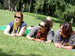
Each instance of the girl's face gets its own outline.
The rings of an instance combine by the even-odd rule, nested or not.
[[[46,29],[44,21],[43,23],[42,21],[39,25],[39,32],[41,33],[45,31]]]
[[[61,25],[60,28],[60,34],[65,38],[68,36],[64,34],[63,29],[63,25]]]
[[[63,26],[60,26],[60,34],[63,34],[63,28],[62,30]]]
[[[22,20],[21,15],[17,14],[14,16],[14,19],[15,23],[20,23]]]

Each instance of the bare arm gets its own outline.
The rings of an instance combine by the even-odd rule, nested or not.
[[[11,28],[8,24],[5,30],[4,29],[4,34],[11,36],[21,36],[25,33],[26,29],[26,26],[21,28],[20,32],[18,33],[20,34],[10,33],[12,34],[9,33]]]
[[[22,27],[19,33],[20,34],[14,34],[17,36],[21,36],[25,33],[26,29],[26,26]]]
[[[70,49],[74,48],[73,47],[72,45],[66,46],[64,46],[58,43],[54,43],[55,46],[59,48]]]
[[[68,50],[73,48],[73,46],[71,45],[67,46],[62,46],[62,48],[67,49],[68,49]]]
[[[59,48],[61,48],[61,44],[57,43],[54,43],[55,46]]]
[[[43,42],[42,40],[33,38],[28,35],[25,37],[34,41]]]
[[[33,38],[28,35],[25,37],[34,41],[43,42],[47,43],[51,42],[51,40],[45,41],[38,39]]]
[[[27,34],[26,38],[33,40],[35,39],[33,38],[28,35]]]
[[[4,34],[11,36],[11,34],[9,34],[9,32],[11,28],[8,24],[5,30],[4,29]]]

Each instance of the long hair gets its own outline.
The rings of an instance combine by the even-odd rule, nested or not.
[[[65,23],[60,24],[60,28],[62,25],[62,31],[64,35],[69,36],[73,33],[73,31],[72,26],[67,22],[63,22]]]

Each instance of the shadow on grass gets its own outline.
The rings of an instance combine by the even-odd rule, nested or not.
[[[59,23],[59,24],[63,23],[63,21],[55,18],[56,19],[52,19],[53,22],[55,23]],[[45,20],[47,18],[42,16],[40,17],[41,16],[36,16],[36,18],[34,19]],[[71,23],[72,26],[75,27],[75,23]]]
[[[55,23],[60,23],[60,24],[64,21],[60,20],[59,20],[55,18],[51,20]],[[43,16],[39,17],[41,16],[36,16],[35,20],[36,19],[41,20],[45,20],[47,18],[45,17],[41,17]]]
[[[27,13],[27,15],[29,15],[35,17],[35,19],[41,20],[41,21],[46,19],[47,16],[43,15],[36,14],[30,13],[32,14]],[[52,19],[54,23],[59,23],[60,25],[63,21],[56,18],[54,18]]]
[[[2,49],[0,49],[0,56],[41,56],[43,55],[31,54],[26,55],[18,54],[7,54],[2,52]]]
[[[35,17],[35,19],[37,19],[42,21],[42,20],[46,19],[47,16],[43,15],[33,14],[34,13],[29,14],[31,13],[25,13],[28,15]],[[57,18],[57,21],[56,18],[52,19],[54,23],[59,23],[59,24],[63,23],[63,21],[58,19]],[[75,27],[75,23],[70,24],[74,27]]]
[[[63,23],[63,21],[51,19],[54,21],[52,22],[59,23],[61,23],[59,24]]]
[[[37,15],[35,19],[41,20],[45,20],[46,18],[47,17],[38,16]]]
[[[9,55],[5,53],[2,52],[2,49],[0,49],[0,56],[12,56],[10,55]]]

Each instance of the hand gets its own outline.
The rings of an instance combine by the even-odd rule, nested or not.
[[[58,48],[63,48],[63,45],[59,44]]]
[[[35,41],[34,37],[33,39],[32,37],[31,40]]]
[[[9,35],[11,36],[15,36],[17,35],[13,33],[11,34]]]
[[[35,39],[35,41],[41,42],[41,40],[39,39]]]
[[[44,42],[46,41],[42,41],[40,42]]]

